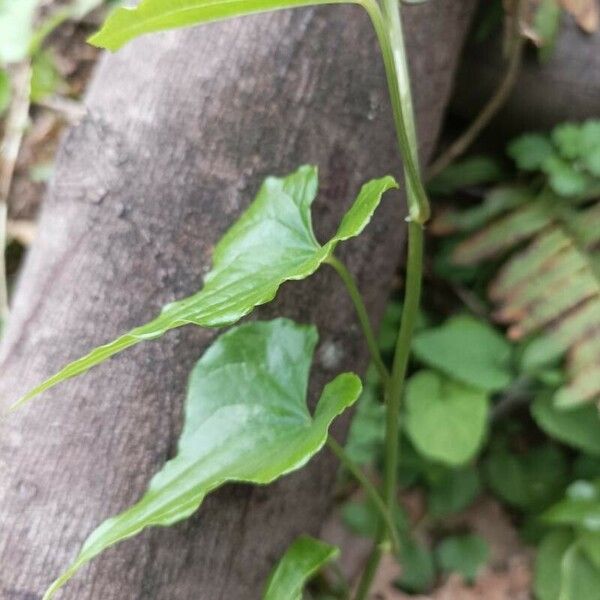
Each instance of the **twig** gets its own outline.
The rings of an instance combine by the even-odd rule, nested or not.
[[[516,0],[515,13],[512,17],[512,23],[511,32],[512,42],[509,53],[507,69],[497,89],[477,116],[470,125],[429,167],[427,173],[427,179],[431,179],[442,171],[466,151],[506,102],[515,85],[520,71],[525,43],[525,39],[521,32],[521,13],[523,0]]]
[[[83,119],[86,114],[86,109],[83,103],[58,95],[54,95],[43,99],[35,103],[40,106],[56,113],[70,125],[77,125]]]
[[[459,284],[452,285],[453,290],[456,295],[471,312],[482,319],[489,320],[489,313],[485,305],[485,303],[478,298],[475,293]]]
[[[0,319],[4,322],[8,318],[9,312],[8,294],[4,253],[6,241],[6,225],[8,210],[8,200],[13,178],[16,163],[29,114],[30,102],[31,67],[28,60],[14,67],[12,72],[13,94],[10,108],[5,121],[4,135],[0,149],[0,285]]]
[[[532,381],[529,375],[521,375],[497,401],[490,412],[489,420],[492,425],[517,408],[531,401],[533,393],[532,387]]]

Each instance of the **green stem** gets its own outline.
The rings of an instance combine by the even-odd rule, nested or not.
[[[383,14],[379,10],[379,19],[370,13],[382,52],[400,151],[404,164],[410,220],[423,224],[430,218],[430,206],[420,174],[416,131],[408,67],[406,56],[402,26],[400,18],[400,3],[396,0],[382,0]]]
[[[392,373],[387,390],[386,426],[384,472],[384,499],[388,513],[393,514],[397,501],[398,446],[400,427],[400,407],[410,350],[411,341],[419,310],[422,278],[423,249],[424,245],[422,225],[410,221],[408,228],[408,249],[404,303],[400,329],[396,344]],[[383,529],[378,537],[379,542],[372,551],[359,585],[362,595],[357,595],[355,600],[363,600],[366,596],[382,555],[381,543],[384,532]]]
[[[398,459],[398,443],[400,406],[410,351],[411,342],[420,304],[424,238],[422,225],[415,222],[410,222],[408,228],[408,250],[404,302],[400,330],[397,340],[390,382],[387,397],[386,441],[385,460],[384,497],[389,508],[396,504],[396,496]]]
[[[382,549],[380,543],[376,543],[364,569],[355,594],[355,600],[366,600],[381,559],[382,553]]]
[[[404,303],[400,329],[397,340],[391,376],[386,387],[386,428],[384,482],[384,498],[389,512],[395,511],[397,488],[398,448],[400,425],[400,407],[410,350],[411,341],[420,303],[423,255],[423,227],[430,215],[430,208],[419,171],[418,150],[409,76],[400,17],[400,3],[396,0],[382,0],[381,21],[372,18],[382,50],[399,145],[404,161],[409,213],[408,240],[408,249]],[[377,543],[373,550],[359,584],[356,600],[364,600],[377,570],[382,553],[383,544]],[[384,533],[383,529],[378,539],[382,542]]]
[[[390,376],[389,372],[382,359],[374,332],[363,300],[359,290],[353,277],[342,261],[331,255],[326,262],[335,269],[342,280],[352,301],[373,362],[381,378],[384,385],[388,383]]]
[[[394,551],[399,552],[400,544],[399,536],[392,514],[387,507],[378,491],[373,484],[361,469],[346,453],[342,446],[330,435],[327,440],[328,446],[337,457],[341,463],[355,478],[360,484],[371,501],[380,514],[387,528]]]

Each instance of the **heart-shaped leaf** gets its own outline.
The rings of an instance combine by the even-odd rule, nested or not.
[[[562,562],[565,554],[574,542],[573,535],[569,530],[563,529],[557,529],[550,532],[542,539],[539,545],[535,564],[534,587],[536,597],[540,600],[559,600],[562,583]]]
[[[131,40],[144,34],[216,21],[234,17],[282,9],[323,4],[362,3],[357,0],[180,0],[176,3],[171,0],[143,0],[138,6],[131,8],[122,7],[115,10],[106,21],[102,29],[88,40],[94,45],[115,51]]]
[[[362,389],[360,379],[352,373],[341,374],[325,387],[313,416],[307,410],[306,399],[309,370],[318,335],[314,326],[301,326],[284,318],[268,322],[257,322],[241,325],[219,337],[198,362],[191,375],[185,409],[185,420],[176,456],[155,475],[144,497],[135,505],[119,515],[106,521],[89,536],[76,560],[60,578],[55,581],[43,598],[47,600],[84,565],[107,548],[142,531],[146,526],[171,525],[186,518],[196,511],[208,493],[230,481],[265,484],[301,467],[325,445],[329,427],[334,418],[357,399]]]
[[[160,316],[145,325],[136,328],[68,365],[20,399],[13,408],[17,407],[42,392],[65,380],[79,375],[112,356],[142,341],[155,339],[171,329],[193,323],[203,327],[218,327],[233,324],[256,307],[272,300],[283,282],[290,280],[300,280],[312,275],[332,253],[339,242],[359,235],[369,222],[385,191],[398,186],[391,176],[371,181],[363,186],[354,204],[344,216],[336,234],[324,245],[320,245],[313,233],[310,208],[317,192],[318,178],[316,166],[304,166],[284,178],[269,177],[265,180],[256,198],[233,226],[228,230],[215,248],[213,269],[206,275],[204,287],[192,296],[165,306]]]
[[[269,578],[263,600],[293,600],[300,599],[305,584],[328,563],[335,559],[339,555],[340,549],[309,536],[301,536],[290,546]]]
[[[481,491],[481,484],[478,472],[474,467],[470,466],[459,469],[443,469],[436,477],[432,477],[429,483],[428,506],[428,512],[435,518],[441,518],[461,511],[470,505]]]
[[[551,396],[542,393],[535,400],[531,406],[531,413],[538,426],[551,436],[571,446],[595,456],[600,456],[600,419],[597,408],[591,404],[572,409],[562,409],[555,406]]]
[[[564,489],[568,475],[568,464],[565,456],[559,447],[549,442],[529,449],[526,453],[514,453],[509,450],[504,439],[493,445],[483,465],[487,483],[491,490],[505,502],[524,511],[535,513],[548,506],[558,498]]]
[[[510,368],[511,348],[509,343],[489,325],[467,315],[450,318],[444,325],[417,333],[413,342],[413,351],[418,359],[429,366],[439,369],[451,377],[469,385],[487,391],[497,391],[509,385],[512,380]]]
[[[409,379],[406,391],[406,413],[405,422],[407,434],[419,452],[428,458],[451,465],[460,465],[472,458],[479,448],[485,435],[488,412],[488,397],[485,392],[464,385],[431,371],[421,371]]]
[[[567,489],[566,497],[546,511],[542,516],[543,520],[556,525],[572,526],[596,533],[600,531],[600,479],[593,482],[581,481],[574,481]]]
[[[477,535],[469,534],[454,536],[444,539],[436,549],[436,558],[441,569],[446,573],[460,573],[467,582],[472,584],[476,579],[479,573],[489,558],[489,549],[488,545],[484,539]]]

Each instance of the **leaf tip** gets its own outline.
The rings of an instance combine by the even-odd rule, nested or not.
[[[8,408],[4,416],[8,417],[9,416],[21,408],[33,398],[43,391],[38,388],[40,387],[37,387],[22,396],[12,404]]]
[[[100,29],[86,40],[89,44],[99,48],[115,52],[121,48],[134,37],[140,35],[127,30],[132,27],[128,22],[132,13],[137,11],[139,7],[131,7],[121,6],[111,12]]]
[[[112,36],[108,35],[104,27],[87,38],[87,43],[97,48],[107,50],[114,53],[124,46],[126,41],[115,41]]]

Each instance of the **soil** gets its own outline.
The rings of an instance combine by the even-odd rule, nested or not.
[[[410,595],[401,591],[395,584],[402,572],[397,562],[389,555],[383,557],[368,600],[530,600],[531,594],[533,552],[522,543],[510,516],[496,500],[489,496],[481,496],[471,507],[444,522],[444,528],[471,532],[485,539],[490,549],[490,559],[473,584],[466,583],[459,574],[454,574],[440,579],[428,595]],[[367,539],[352,534],[342,523],[338,513],[334,513],[324,527],[322,533],[323,538],[342,547],[341,567],[346,577],[355,583],[371,551],[371,542]],[[403,495],[402,502],[415,524],[424,515],[424,504],[422,495],[416,492]],[[425,544],[431,543],[427,532],[420,532],[419,536]]]

